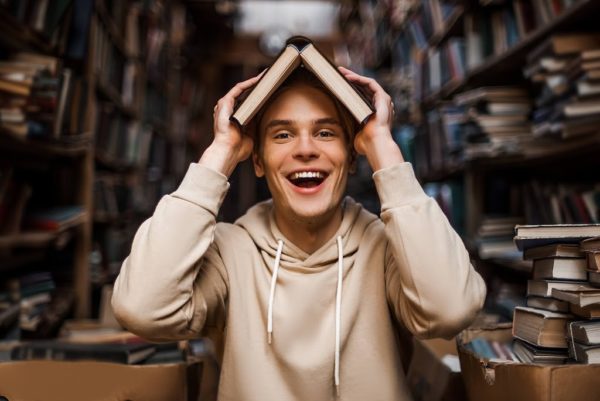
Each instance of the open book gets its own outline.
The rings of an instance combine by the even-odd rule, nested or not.
[[[296,68],[303,66],[313,73],[350,112],[359,123],[363,123],[374,111],[370,101],[341,74],[331,63],[314,45],[307,37],[295,36],[287,40],[285,47],[273,63],[247,95],[236,107],[231,119],[238,122],[241,126],[245,126],[268,99],[290,74]]]

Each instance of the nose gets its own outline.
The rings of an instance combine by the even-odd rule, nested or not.
[[[293,157],[299,160],[309,160],[316,159],[320,156],[320,151],[318,145],[312,136],[313,135],[299,135],[295,143],[293,153]]]

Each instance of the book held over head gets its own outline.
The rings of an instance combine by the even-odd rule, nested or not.
[[[303,67],[312,72],[324,85],[348,110],[359,123],[363,123],[374,111],[370,101],[339,72],[332,64],[315,46],[307,37],[295,36],[287,40],[286,45],[280,54],[259,80],[248,92],[236,106],[231,119],[235,121],[242,126],[246,126],[268,99],[295,69]]]

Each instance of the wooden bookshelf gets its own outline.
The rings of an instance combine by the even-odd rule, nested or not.
[[[520,75],[527,55],[534,47],[538,45],[552,33],[567,30],[577,30],[579,22],[592,15],[596,15],[600,10],[600,2],[593,0],[580,0],[549,23],[540,27],[523,38],[514,46],[504,53],[490,58],[474,69],[469,71],[462,81],[446,86],[432,97],[440,99],[446,99],[466,88],[485,84],[490,82],[490,78],[497,82],[499,77],[507,76],[509,80],[514,80],[515,73]]]

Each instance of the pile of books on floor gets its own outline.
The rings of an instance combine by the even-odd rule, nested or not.
[[[600,244],[600,238],[592,238],[600,235],[600,225],[578,225],[517,226],[515,242],[523,252],[524,259],[533,260],[532,279],[528,281],[527,292],[527,307],[516,307],[513,320],[514,352],[520,361],[527,363],[560,364],[568,363],[574,359],[578,362],[588,363],[587,352],[600,352],[600,340],[588,335],[594,328],[599,329],[600,322],[586,321],[581,320],[600,316],[600,289],[592,286],[588,278],[588,269],[595,266],[589,263],[600,251],[600,246],[593,248],[590,244]]]
[[[524,71],[525,76],[541,88],[535,100],[535,110],[533,114],[533,134],[537,137],[552,137],[564,139],[599,132],[600,114],[600,33],[570,33],[555,35],[549,38],[528,55],[528,63]]]

